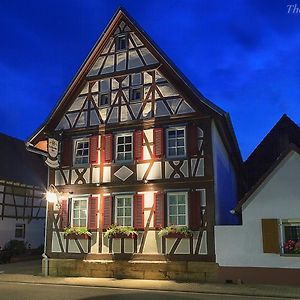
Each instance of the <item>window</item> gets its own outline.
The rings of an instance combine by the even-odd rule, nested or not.
[[[169,192],[168,194],[167,192],[168,208],[168,223],[169,227],[171,225],[186,226],[188,225],[187,218],[187,192]]]
[[[110,104],[110,98],[108,93],[104,93],[106,94],[100,94],[99,102],[99,106],[106,106]]]
[[[178,127],[174,128],[171,128],[167,129],[167,157],[169,158],[182,157],[186,156],[186,152],[185,131],[185,127]]]
[[[88,202],[86,198],[73,198],[72,201],[72,223],[71,221],[72,226],[81,227],[87,227],[87,202]]]
[[[142,89],[139,87],[137,88],[131,88],[130,93],[130,100],[133,101],[140,101],[141,99],[141,93]]]
[[[123,133],[125,134],[120,134],[116,135],[116,161],[132,161],[133,157],[133,145],[132,140],[133,142],[132,133]]]
[[[117,37],[116,46],[116,51],[119,51],[126,50],[127,46],[127,42],[126,35],[121,35]]]
[[[25,224],[18,224],[17,222],[15,229],[15,238],[20,238],[24,239],[25,237]]]
[[[75,143],[74,164],[76,165],[87,164],[89,161],[89,140],[87,139],[79,139],[81,140],[76,140]]]
[[[121,226],[133,226],[133,211],[132,206],[133,208],[133,195],[118,195],[116,196],[115,197],[115,223]]]
[[[300,254],[300,220],[291,221],[287,220],[283,221],[282,222],[282,244],[283,251],[281,251],[285,254]]]

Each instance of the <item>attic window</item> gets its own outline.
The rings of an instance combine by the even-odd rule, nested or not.
[[[110,104],[109,93],[103,93],[105,94],[100,94],[99,105],[100,106],[106,106]]]
[[[117,37],[116,46],[116,51],[121,51],[126,50],[127,46],[127,42],[126,35],[121,35]]]

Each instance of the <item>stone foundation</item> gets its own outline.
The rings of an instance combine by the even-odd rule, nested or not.
[[[196,282],[217,282],[218,264],[211,262],[183,261],[127,261],[97,260],[62,259],[49,259],[49,276],[76,276],[91,277],[114,278],[148,279],[161,280],[172,280]],[[45,262],[43,259],[43,271]]]

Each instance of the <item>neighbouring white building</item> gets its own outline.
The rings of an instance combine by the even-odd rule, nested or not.
[[[274,160],[262,177],[257,180],[254,184],[235,209],[235,212],[242,215],[242,225],[236,226],[215,226],[216,259],[220,267],[219,277],[223,281],[241,281],[245,283],[259,283],[300,284],[300,168],[300,152],[298,147],[300,139],[300,128],[286,116],[284,115],[250,157],[246,167],[258,165],[260,161],[264,168],[267,161],[271,162],[270,157]]]

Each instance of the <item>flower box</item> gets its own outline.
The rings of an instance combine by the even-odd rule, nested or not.
[[[175,232],[172,232],[168,233],[169,234],[163,236],[163,237],[168,238],[190,238],[193,236],[189,234],[190,235],[184,235],[186,234]]]
[[[67,239],[74,239],[72,240],[79,239],[88,239],[90,236],[87,234],[83,234],[77,235],[79,234],[71,233],[73,234],[65,235],[64,238]]]
[[[118,234],[111,235],[110,238],[127,238],[134,239],[136,236],[136,234],[132,234],[132,233],[128,235],[124,233],[116,233]]]

